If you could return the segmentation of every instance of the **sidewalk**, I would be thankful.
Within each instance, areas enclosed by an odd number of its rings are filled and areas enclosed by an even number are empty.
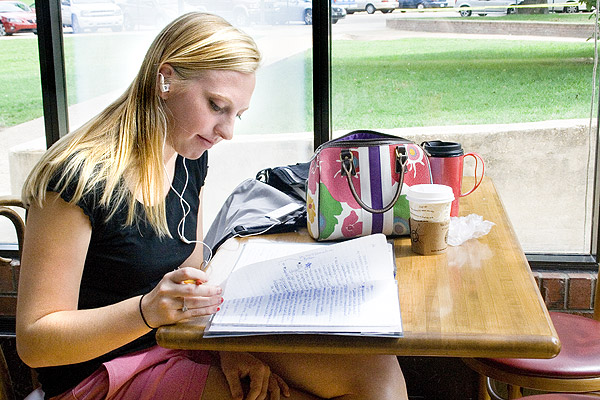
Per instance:
[[[11,176],[9,165],[9,155],[11,150],[28,151],[36,151],[43,152],[46,147],[46,142],[43,116],[22,124],[0,130],[0,140],[2,144],[0,147],[0,196],[5,195],[20,195],[20,193],[16,193],[11,190]],[[98,97],[92,100],[69,107],[70,130],[72,130],[80,126],[91,117],[91,109],[95,114],[110,102],[117,97],[120,93],[114,92],[103,96]]]
[[[0,196],[7,195],[21,195],[16,188],[20,186],[20,182],[11,182],[11,175],[15,177],[15,171],[10,172],[9,163],[9,155],[11,151],[30,152],[41,154],[46,147],[45,131],[43,118],[38,118],[22,124],[0,130],[0,140],[2,144],[0,148]],[[266,26],[260,28],[254,33],[256,41],[261,49],[277,49],[277,51],[263,52],[262,68],[306,50],[313,45],[310,37],[295,35],[296,30],[291,31],[292,35],[273,34],[273,27]],[[71,131],[82,125],[99,112],[122,93],[122,90],[109,93],[79,104],[69,106],[69,117],[70,123],[69,127]],[[16,173],[21,182],[24,178],[23,174]]]

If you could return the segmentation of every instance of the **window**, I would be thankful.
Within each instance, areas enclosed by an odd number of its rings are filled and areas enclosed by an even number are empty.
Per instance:
[[[252,177],[260,168],[305,160],[312,154],[312,120],[318,121],[314,134],[316,145],[323,140],[322,132],[330,132],[327,118],[331,118],[333,136],[358,128],[384,130],[419,141],[437,139],[459,141],[465,150],[481,153],[486,162],[486,175],[494,181],[525,251],[530,254],[595,255],[597,216],[593,210],[596,126],[595,62],[592,20],[589,13],[550,13],[541,19],[580,19],[587,36],[575,38],[573,33],[542,37],[518,29],[513,19],[527,19],[512,7],[502,6],[482,10],[473,5],[456,13],[453,2],[435,1],[424,3],[405,1],[392,8],[361,9],[359,0],[334,0],[330,14],[333,22],[335,6],[344,8],[346,15],[325,29],[318,18],[326,0],[313,0],[310,14],[292,15],[292,7],[312,4],[302,1],[237,1],[219,10],[208,7],[229,2],[192,1],[166,3],[164,10],[181,14],[186,6],[216,12],[243,26],[257,41],[265,56],[251,110],[237,128],[235,140],[211,152],[211,176],[226,176],[226,186],[210,181],[206,184],[224,189],[204,201],[216,208],[207,213],[212,216],[228,192],[245,177]],[[92,101],[119,92],[135,72],[136,59],[164,21],[159,18],[132,16],[124,4],[129,3],[139,14],[144,6],[163,7],[161,2],[122,0],[123,31],[86,34],[81,45],[76,34],[65,34],[65,48],[75,64],[66,67],[70,101]],[[112,81],[102,81],[84,55],[114,45],[116,58],[121,39],[135,43],[139,52],[118,64],[129,77],[113,76]],[[490,27],[479,33],[456,32],[456,24],[465,19],[501,24],[507,36],[491,35]],[[325,50],[331,38],[331,78]],[[323,100],[321,90],[327,92],[331,81],[331,97]],[[73,90],[74,79],[81,84]],[[100,86],[105,93],[94,92]],[[316,26],[305,25],[310,19]],[[312,103],[319,104],[313,113]]]
[[[62,0],[62,20],[70,130],[77,128],[120,95],[132,80],[150,43],[165,24],[183,13],[194,10],[216,13],[248,33],[255,39],[263,55],[262,65],[257,74],[257,84],[250,108],[236,124],[234,140],[217,146],[209,152],[210,171],[204,193],[205,226],[209,224],[230,192],[246,178],[253,178],[260,169],[287,164],[292,160],[307,160],[312,152],[312,126],[311,69],[310,58],[312,42],[311,20],[312,6],[310,1],[291,1],[266,2],[258,0],[220,1],[189,0],[185,2],[170,0],[121,0],[113,1],[77,0]]]
[[[514,9],[499,6],[470,16],[467,22],[452,8],[453,2],[401,1],[401,9],[389,13],[383,6],[372,14],[368,11],[354,12],[332,28],[332,107],[334,136],[356,128],[383,130],[421,142],[437,139],[462,143],[465,152],[478,152],[485,161],[485,175],[493,179],[524,250],[529,253],[590,253],[595,126],[590,127],[591,106],[593,97],[594,54],[593,23],[589,13],[568,14],[560,12],[538,15],[510,14]],[[521,26],[528,19],[544,26],[546,37]],[[560,30],[559,24],[584,24],[572,31]],[[466,158],[465,175],[473,175],[474,165]],[[473,33],[477,25],[485,35]],[[358,1],[348,9],[359,10]]]
[[[23,171],[22,165],[27,163],[27,157],[31,156],[33,148],[45,145],[44,127],[42,117],[42,99],[40,83],[40,72],[36,31],[35,15],[27,5],[18,1],[2,1],[0,9],[0,47],[2,55],[2,64],[4,73],[0,76],[2,91],[0,98],[0,136],[2,140],[0,147],[0,196],[19,195],[21,183],[27,173]],[[6,248],[5,244],[17,243],[12,224],[5,218],[0,218],[0,248]],[[11,14],[11,19],[5,16]]]

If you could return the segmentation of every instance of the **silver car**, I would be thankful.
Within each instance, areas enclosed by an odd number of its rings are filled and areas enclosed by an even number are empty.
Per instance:
[[[121,8],[111,0],[61,0],[62,23],[64,27],[71,27],[74,33],[79,33],[86,29],[94,31],[101,28],[109,28],[115,31],[123,31],[123,14]]]
[[[399,1],[387,0],[357,0],[353,2],[348,2],[348,5],[345,7],[347,14],[351,14],[355,12],[365,11],[369,14],[373,14],[377,9],[383,13],[387,13],[391,12],[399,6]]]
[[[515,13],[515,6],[522,1],[515,0],[456,0],[455,7],[459,12],[461,17],[468,17],[475,13],[481,16],[485,16],[489,13],[502,13],[511,14]]]
[[[283,23],[295,21],[301,21],[308,25],[312,25],[312,18],[313,12],[311,0],[276,0],[273,2],[265,2],[264,5],[270,5],[270,8],[266,8],[266,16],[268,22],[275,23]],[[341,19],[346,18],[346,11],[343,7],[331,5],[331,20],[332,24],[336,23]]]

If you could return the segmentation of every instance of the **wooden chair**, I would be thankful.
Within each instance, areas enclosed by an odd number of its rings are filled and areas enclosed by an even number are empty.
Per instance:
[[[18,243],[18,255],[17,259],[9,259],[0,257],[0,263],[6,263],[8,264],[16,262],[21,259],[22,248],[24,236],[25,225],[23,220],[18,212],[13,208],[18,207],[25,209],[24,205],[20,199],[13,197],[0,196],[0,216],[3,216],[9,219],[13,224],[16,231]]]
[[[16,231],[18,246],[17,257],[11,258],[0,257],[0,265],[13,268],[19,268],[25,229],[25,224],[16,208],[26,209],[20,199],[13,197],[0,197],[0,198],[0,215],[9,219],[12,223]],[[16,395],[12,380],[16,377],[12,377],[4,354],[4,350],[0,347],[0,400],[16,400]],[[44,395],[41,388],[37,388],[24,399],[29,400],[34,400],[43,399]],[[34,389],[38,384],[35,373],[31,369],[31,375],[26,378],[31,380],[31,385]],[[24,382],[29,386],[29,381]],[[15,286],[14,291],[18,289]]]
[[[508,388],[508,399],[522,398],[522,388],[529,388],[544,392],[585,393],[600,391],[600,281],[596,285],[595,296],[594,319],[560,312],[549,312],[561,343],[561,351],[557,357],[550,359],[522,359],[516,358],[480,359],[462,359],[466,364],[480,374],[479,395],[479,400],[486,400],[500,398],[490,383],[490,379],[505,383]]]
[[[15,396],[13,388],[12,382],[6,361],[2,348],[0,346],[0,400],[15,400]]]

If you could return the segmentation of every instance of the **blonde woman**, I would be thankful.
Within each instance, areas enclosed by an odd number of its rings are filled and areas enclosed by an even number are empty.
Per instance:
[[[261,57],[254,41],[219,17],[201,13],[189,13],[170,23],[153,42],[133,83],[122,96],[84,126],[57,142],[34,168],[22,192],[29,209],[19,288],[17,319],[17,348],[24,362],[37,369],[47,399],[271,399],[288,398],[406,399],[403,376],[394,356],[316,356],[166,350],[155,345],[154,328],[188,318],[216,313],[222,301],[221,288],[204,284],[208,278],[200,268],[203,262],[202,227],[202,188],[207,171],[207,151],[219,141],[232,138],[234,122],[249,106]]]

